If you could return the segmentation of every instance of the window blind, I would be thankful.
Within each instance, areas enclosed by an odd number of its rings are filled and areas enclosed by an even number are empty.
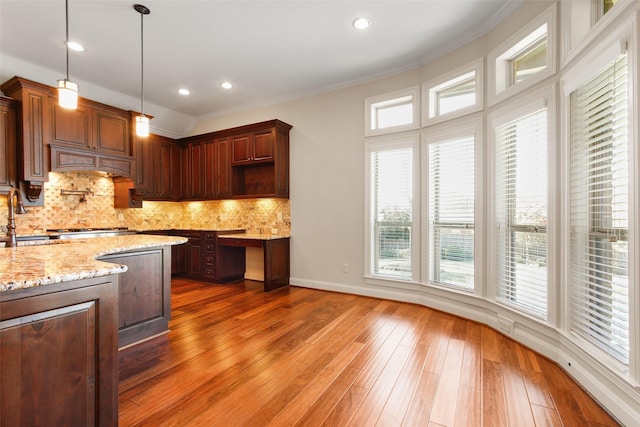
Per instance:
[[[471,135],[455,139],[429,144],[429,280],[468,289],[474,289],[474,250],[475,156],[475,136]]]
[[[413,153],[411,148],[399,148],[371,152],[371,214],[372,218],[371,231],[372,240],[371,245],[373,255],[371,270],[373,274],[400,278],[411,279],[412,275],[411,254],[412,200]]]
[[[570,244],[570,275],[571,327],[574,332],[623,363],[629,362],[628,242],[629,150],[628,135],[628,92],[626,55],[621,55],[585,85],[577,88],[571,95]]]
[[[547,110],[544,108],[496,128],[496,276],[497,298],[503,302],[542,318],[546,318],[547,308],[547,126]]]

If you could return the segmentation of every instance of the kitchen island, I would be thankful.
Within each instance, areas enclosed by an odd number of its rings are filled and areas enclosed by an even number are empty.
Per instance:
[[[170,287],[170,247],[187,241],[181,237],[130,235],[77,240],[33,246],[23,246],[0,249],[0,397],[0,417],[4,425],[118,425],[118,380],[117,359],[119,332],[130,332],[125,337],[152,332],[168,320],[170,306],[166,303]],[[138,312],[132,305],[143,301],[143,315],[152,317],[122,328],[122,308],[126,309],[125,318],[132,319],[131,312]],[[143,327],[150,320],[153,328]]]

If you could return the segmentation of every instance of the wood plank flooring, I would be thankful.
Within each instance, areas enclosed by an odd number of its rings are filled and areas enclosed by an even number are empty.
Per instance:
[[[617,426],[616,422],[554,363],[487,327],[450,315],[413,304],[292,287],[264,293],[260,282],[247,281],[222,286],[181,279],[173,279],[171,333],[120,352],[120,426],[436,426],[569,426]]]

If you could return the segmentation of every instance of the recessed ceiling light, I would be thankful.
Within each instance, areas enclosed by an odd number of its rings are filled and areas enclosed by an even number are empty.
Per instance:
[[[230,89],[234,86],[229,82],[225,81],[220,83],[220,86],[225,89]]]
[[[71,41],[69,41],[66,43],[69,48],[69,49],[80,52],[83,52],[85,49],[80,43]]]
[[[178,93],[182,95],[189,95],[190,93],[190,91],[188,89],[184,88],[180,88],[179,90],[178,88]]]
[[[356,19],[355,19],[352,24],[355,29],[362,30],[367,29],[370,25],[370,20],[366,18],[361,17]]]

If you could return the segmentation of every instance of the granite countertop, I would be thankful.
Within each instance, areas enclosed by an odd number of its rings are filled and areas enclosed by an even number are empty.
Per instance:
[[[50,241],[60,243],[28,246],[21,246],[10,248],[0,248],[0,292],[89,278],[121,273],[127,271],[127,266],[96,260],[100,256],[132,250],[182,244],[187,242],[187,238],[174,236],[144,235],[125,235],[120,236]]]
[[[218,236],[219,239],[226,238],[244,239],[259,240],[270,240],[279,239],[290,238],[290,235],[269,234],[247,233],[234,233],[232,234],[223,234]]]

